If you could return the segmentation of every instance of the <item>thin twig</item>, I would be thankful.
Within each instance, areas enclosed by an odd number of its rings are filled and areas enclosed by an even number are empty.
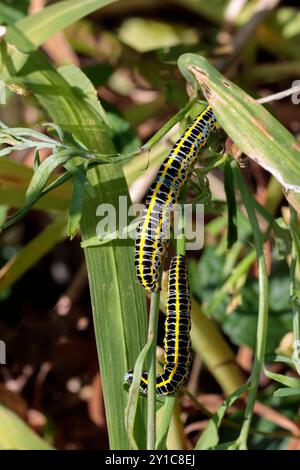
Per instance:
[[[268,96],[257,99],[256,101],[261,104],[277,100],[280,100],[295,93],[299,93],[300,91],[300,85],[298,85],[274,94],[272,94]]]

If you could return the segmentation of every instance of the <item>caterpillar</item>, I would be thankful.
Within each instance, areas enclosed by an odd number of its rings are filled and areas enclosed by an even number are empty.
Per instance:
[[[165,358],[163,372],[156,377],[156,393],[159,395],[173,395],[187,379],[189,372],[191,357],[191,350],[190,331],[191,323],[190,319],[191,305],[186,260],[185,256],[181,255],[177,255],[172,258],[169,272],[168,285],[168,293],[166,305],[165,334],[164,339]],[[148,373],[143,373],[141,378],[140,389],[143,394],[147,394],[148,384]],[[133,379],[133,370],[126,372],[124,379],[126,383],[131,384]]]
[[[148,291],[153,292],[157,291],[159,287],[159,275],[161,263],[166,250],[168,240],[166,236],[170,223],[171,212],[173,207],[177,203],[180,191],[193,167],[200,151],[205,145],[211,132],[215,130],[217,125],[216,120],[213,114],[212,108],[208,105],[203,112],[198,115],[179,140],[174,145],[169,155],[163,162],[153,183],[150,187],[146,199],[146,207],[142,214],[135,245],[135,267],[138,280],[143,287]]]

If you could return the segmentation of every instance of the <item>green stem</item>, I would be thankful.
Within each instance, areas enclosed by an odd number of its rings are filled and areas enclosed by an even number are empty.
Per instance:
[[[290,292],[293,310],[293,352],[292,359],[298,373],[300,376],[300,242],[300,238],[298,224],[298,218],[297,213],[294,208],[290,207],[290,229],[293,240],[292,255],[292,259],[290,268],[291,276],[291,287]]]
[[[148,332],[148,342],[151,341],[151,345],[149,353],[150,357],[150,362],[148,376],[148,384],[147,407],[147,450],[155,450],[156,434],[156,353],[157,333],[160,299],[160,291],[151,293],[150,302],[149,323]],[[162,268],[161,273],[162,275]]]
[[[259,302],[257,332],[255,354],[252,372],[250,378],[249,387],[249,391],[244,418],[240,434],[238,440],[240,450],[247,450],[247,441],[250,429],[254,406],[258,389],[260,376],[263,366],[267,336],[268,314],[268,281],[266,264],[263,246],[263,238],[257,220],[254,207],[255,207],[252,195],[249,192],[242,177],[240,170],[235,163],[233,170],[236,182],[239,189],[252,227],[257,258],[258,262],[259,282]]]
[[[224,153],[221,158],[212,164],[208,166],[204,166],[201,168],[197,168],[197,173],[206,174],[218,167],[222,165],[227,161],[228,155],[225,153]]]
[[[166,123],[156,134],[141,147],[140,151],[150,150],[168,131],[188,113],[197,101],[199,101],[197,97],[194,97],[190,99],[190,100],[185,106]]]

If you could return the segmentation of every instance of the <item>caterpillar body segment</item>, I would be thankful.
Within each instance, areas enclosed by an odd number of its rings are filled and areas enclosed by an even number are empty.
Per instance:
[[[165,359],[163,372],[156,377],[156,393],[159,395],[173,395],[186,380],[189,374],[191,359],[191,348],[190,333],[191,323],[190,319],[191,305],[186,260],[184,256],[180,255],[176,255],[172,260],[169,272],[168,287],[168,293],[166,307],[165,332],[164,341]],[[147,394],[148,384],[148,373],[143,373],[141,378],[140,389],[142,393]],[[131,385],[133,378],[133,372],[132,370],[125,373],[125,381]]]
[[[178,201],[180,192],[194,166],[200,151],[205,145],[211,132],[215,130],[217,125],[211,107],[207,106],[196,118],[181,137],[174,145],[168,157],[164,160],[152,185],[150,186],[146,200],[146,207],[142,215],[139,227],[139,231],[135,246],[135,266],[138,280],[147,291],[154,292],[159,289],[159,274],[162,261],[168,243],[172,209]]]

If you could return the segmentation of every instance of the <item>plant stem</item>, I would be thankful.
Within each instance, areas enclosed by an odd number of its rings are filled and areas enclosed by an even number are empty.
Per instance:
[[[185,106],[166,123],[156,134],[141,147],[140,151],[150,150],[170,129],[188,113],[197,101],[199,101],[197,97],[192,97]]]
[[[292,359],[298,373],[300,376],[300,238],[297,212],[290,205],[290,229],[293,241],[292,254],[292,259],[290,268],[291,278],[291,284],[290,293],[293,311],[293,352]]]
[[[247,188],[243,179],[239,168],[234,164],[233,170],[237,185],[239,189],[252,227],[257,258],[258,262],[259,282],[259,304],[255,354],[252,372],[250,378],[248,398],[243,422],[240,434],[238,440],[240,450],[247,450],[247,441],[250,429],[260,376],[262,370],[265,352],[267,334],[268,316],[268,281],[266,264],[263,246],[263,238],[257,220],[255,212],[253,199]]]
[[[149,351],[150,358],[150,362],[148,376],[148,384],[147,407],[147,450],[155,450],[156,434],[156,353],[157,331],[158,320],[160,300],[160,291],[151,293],[150,302],[149,323],[148,332],[148,341],[153,342]],[[160,281],[161,285],[161,281],[162,269],[161,268]]]

